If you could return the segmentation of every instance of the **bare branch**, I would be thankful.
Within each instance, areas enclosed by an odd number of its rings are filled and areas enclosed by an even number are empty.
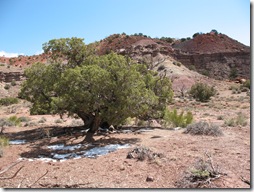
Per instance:
[[[0,171],[0,175],[4,173],[9,170],[9,169],[13,167],[23,161],[21,160],[17,162],[15,162],[6,168],[4,170]]]
[[[33,183],[27,188],[30,188],[42,178],[48,173],[48,170],[46,170],[46,172]]]
[[[3,177],[1,178],[0,176],[0,180],[7,179],[11,179],[15,177],[16,177],[16,176],[21,170],[24,166],[21,166],[15,173],[13,176],[9,177]]]

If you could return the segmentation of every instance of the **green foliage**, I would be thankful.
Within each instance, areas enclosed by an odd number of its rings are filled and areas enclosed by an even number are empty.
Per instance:
[[[21,121],[18,117],[14,115],[14,116],[9,117],[8,120],[10,122],[15,126],[20,126],[21,122]]]
[[[173,41],[173,39],[169,37],[161,37],[160,40],[165,41],[169,43],[172,43]]]
[[[230,79],[234,79],[238,76],[238,72],[236,68],[231,68],[229,76]]]
[[[214,87],[211,87],[206,84],[201,83],[198,83],[194,84],[191,88],[189,92],[190,95],[198,101],[205,102],[209,100],[212,95],[213,97],[216,93],[217,92]]]
[[[1,98],[0,101],[0,105],[8,106],[13,104],[17,104],[19,101],[17,98],[9,97],[5,98]]]
[[[9,90],[10,88],[10,84],[5,84],[4,89]]]
[[[12,80],[11,82],[11,86],[16,86],[17,84],[15,80]]]
[[[251,84],[250,86],[250,80],[249,79],[247,80],[241,85],[241,89],[245,87],[246,88],[250,89]]]
[[[191,112],[186,112],[188,113],[184,115],[184,114],[183,110],[180,114],[177,114],[177,110],[175,109],[172,111],[167,110],[169,109],[165,109],[163,119],[165,122],[165,126],[170,125],[177,127],[183,127],[183,128],[187,126],[188,124],[192,123],[193,119],[193,116]]]
[[[112,52],[106,55],[100,56],[94,55],[92,49],[85,45],[82,39],[74,38],[52,40],[45,44],[43,48],[45,52],[51,52],[53,64],[47,65],[39,63],[32,65],[32,67],[25,70],[25,74],[27,78],[23,85],[19,96],[33,103],[31,110],[31,114],[67,114],[70,116],[78,115],[87,125],[92,119],[92,122],[107,122],[114,125],[120,125],[127,117],[137,117],[140,119],[145,119],[151,117],[161,117],[166,105],[172,101],[173,94],[169,78],[161,76],[157,76],[154,72],[147,69],[146,65],[134,63],[131,59]],[[60,61],[64,58],[65,64]]]
[[[0,136],[0,148],[3,147],[10,145],[9,144],[9,139],[8,138],[4,136]]]

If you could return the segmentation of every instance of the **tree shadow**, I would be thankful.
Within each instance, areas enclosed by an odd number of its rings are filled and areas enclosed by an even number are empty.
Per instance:
[[[23,158],[39,158],[43,157],[48,158],[52,158],[55,153],[63,155],[71,153],[78,154],[87,150],[97,147],[103,147],[110,144],[114,144],[123,145],[128,144],[133,145],[141,140],[137,138],[118,138],[113,136],[115,135],[110,133],[105,135],[101,134],[95,134],[95,141],[91,143],[85,143],[80,139],[76,140],[78,135],[84,137],[86,134],[83,127],[70,127],[50,126],[46,126],[48,127],[43,127],[30,130],[26,130],[18,132],[12,133],[7,133],[5,134],[11,141],[16,140],[25,140],[24,144],[28,146],[29,151],[23,152],[19,155]],[[76,149],[72,150],[65,149],[61,150],[49,148],[48,146],[54,146],[52,145],[59,146],[73,147]],[[72,139],[75,140],[74,144],[70,144]],[[74,147],[79,146],[78,149]]]

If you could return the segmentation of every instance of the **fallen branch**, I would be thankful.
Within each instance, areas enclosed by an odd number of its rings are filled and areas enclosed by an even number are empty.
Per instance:
[[[30,188],[42,178],[48,173],[48,170],[46,170],[46,172],[33,183],[27,188]]]
[[[24,166],[21,166],[15,173],[13,176],[9,177],[0,177],[0,180],[7,179],[11,179],[15,177],[16,177],[16,176],[21,170]]]
[[[242,176],[240,176],[240,179],[245,183],[249,185],[250,185],[250,181],[246,179]]]
[[[17,162],[16,162],[12,164],[6,168],[4,170],[0,171],[0,175],[4,173],[9,170],[9,169],[13,167],[21,162],[22,162],[22,160]]]

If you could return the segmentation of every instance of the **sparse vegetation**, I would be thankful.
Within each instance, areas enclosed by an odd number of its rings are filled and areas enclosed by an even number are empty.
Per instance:
[[[184,132],[185,134],[198,135],[216,136],[222,136],[223,134],[222,130],[220,129],[218,125],[212,123],[204,122],[206,121],[201,121],[196,123],[188,125],[185,131]]]
[[[4,89],[9,90],[11,86],[9,85],[11,84],[5,84]]]
[[[16,104],[20,101],[16,98],[12,97],[7,97],[5,98],[1,98],[0,101],[0,107],[1,105],[8,106],[14,104]]]
[[[202,83],[198,83],[194,84],[191,88],[189,92],[190,95],[198,101],[205,102],[209,100],[210,98],[210,97],[214,96],[217,92],[214,87],[211,87],[206,84]]]
[[[210,154],[206,153],[205,152],[205,157],[199,158],[195,163],[193,167],[188,170],[185,174],[182,179],[177,182],[177,187],[180,188],[214,188],[212,180],[213,181],[217,179],[221,177],[220,176],[224,174],[219,170],[219,166],[218,165],[214,165],[214,163]]]
[[[61,119],[56,119],[54,122],[58,124],[59,124],[63,123],[63,120]]]
[[[234,127],[239,125],[241,126],[245,126],[249,123],[247,123],[247,119],[245,115],[241,112],[239,112],[235,118],[226,119],[224,122],[224,126]]]
[[[128,152],[127,157],[129,159],[136,159],[140,161],[144,161],[145,159],[149,160],[153,160],[158,157],[160,158],[164,156],[163,155],[162,153],[156,153],[154,152],[150,149],[146,147],[137,147],[132,150]]]
[[[179,115],[176,109],[172,110],[174,111],[169,111],[167,108],[164,113],[164,117],[163,118],[165,127],[169,126],[180,127],[184,128],[185,127],[193,121],[193,116],[191,112],[186,112],[188,113],[184,114],[183,110]]]
[[[15,126],[20,126],[21,122],[21,120],[15,115],[8,118],[9,123],[10,122]]]
[[[163,65],[161,65],[159,66],[157,71],[161,71],[165,69],[165,66]]]
[[[45,123],[47,121],[45,117],[43,117],[37,122],[40,123]]]
[[[7,137],[3,136],[0,135],[0,158],[3,157],[3,147],[5,147],[9,145],[9,139]]]

